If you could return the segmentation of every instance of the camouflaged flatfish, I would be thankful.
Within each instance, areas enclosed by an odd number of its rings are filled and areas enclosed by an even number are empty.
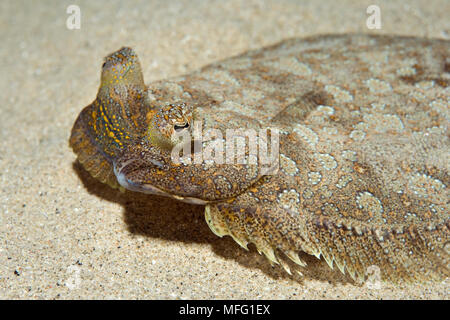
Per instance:
[[[99,180],[112,186],[150,194],[163,195],[178,200],[205,206],[206,221],[217,236],[230,235],[245,249],[250,242],[272,262],[281,264],[289,273],[292,262],[305,266],[298,253],[302,251],[320,258],[358,281],[364,280],[371,265],[380,268],[383,278],[393,281],[443,279],[449,276],[449,168],[450,164],[449,121],[450,42],[446,40],[391,36],[355,35],[328,35],[287,41],[212,64],[190,74],[145,85],[137,55],[128,47],[107,56],[102,68],[101,83],[96,100],[81,112],[72,129],[70,144],[84,168]],[[250,163],[251,148],[244,146],[244,163],[220,161],[220,157],[198,163],[193,160],[195,151],[181,162],[173,161],[172,150],[179,145],[179,133],[193,133],[196,122],[204,133],[213,128],[215,133],[201,140],[192,137],[188,144],[202,147],[216,157],[228,144],[225,130],[240,128],[268,133],[270,127],[278,129],[278,150],[276,166],[264,167],[259,163]],[[265,139],[255,140],[258,149],[276,135],[270,133]]]

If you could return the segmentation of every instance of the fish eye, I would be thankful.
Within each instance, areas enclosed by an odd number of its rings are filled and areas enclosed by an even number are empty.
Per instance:
[[[186,124],[179,125],[175,124],[177,125],[174,125],[174,128],[176,132],[179,132],[183,130],[184,129],[190,128],[189,127],[189,123],[184,123]]]

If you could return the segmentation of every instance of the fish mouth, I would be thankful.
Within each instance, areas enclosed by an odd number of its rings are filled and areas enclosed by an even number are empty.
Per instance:
[[[162,189],[146,183],[141,183],[132,181],[128,178],[125,170],[129,165],[133,164],[137,160],[131,159],[120,164],[120,166],[117,166],[117,163],[114,163],[113,170],[119,184],[126,189],[131,191],[154,195],[162,196],[171,198],[180,201],[191,204],[204,205],[210,202],[205,200],[193,197],[176,195]]]

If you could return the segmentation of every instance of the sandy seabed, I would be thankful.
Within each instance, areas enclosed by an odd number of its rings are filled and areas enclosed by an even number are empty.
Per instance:
[[[304,277],[290,276],[279,267],[273,267],[252,248],[248,252],[242,249],[229,237],[218,238],[208,229],[201,207],[178,203],[169,199],[115,191],[91,178],[75,161],[76,157],[67,145],[71,127],[81,109],[96,97],[103,57],[125,45],[133,47],[140,57],[146,82],[186,73],[209,63],[255,48],[271,44],[289,37],[302,37],[327,33],[364,32],[450,38],[450,2],[445,0],[411,1],[192,1],[33,1],[0,1],[1,116],[0,122],[0,299],[100,299],[104,298],[195,299],[449,299],[449,282],[395,287],[390,284],[355,286],[350,278],[328,268],[325,262],[305,256],[308,266],[304,271]],[[366,8],[375,3],[381,8],[382,26],[381,30],[368,30]],[[80,29],[71,30],[66,27],[67,7],[73,3],[81,9]]]

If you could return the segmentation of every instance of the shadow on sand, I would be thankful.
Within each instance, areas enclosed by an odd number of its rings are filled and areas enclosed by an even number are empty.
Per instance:
[[[291,279],[301,283],[306,279],[310,279],[337,284],[354,283],[349,276],[342,275],[339,271],[330,269],[324,261],[304,253],[300,253],[300,258],[307,263],[307,267],[297,269],[303,273],[303,277],[295,273],[291,276],[279,266],[272,267],[264,256],[259,255],[254,245],[249,245],[249,251],[245,251],[230,237],[219,238],[211,232],[204,218],[204,207],[180,202],[168,198],[127,191],[121,192],[95,180],[78,162],[73,162],[73,169],[80,179],[89,193],[108,201],[118,203],[124,207],[124,219],[128,227],[129,232],[152,238],[158,238],[171,241],[179,241],[187,243],[200,243],[209,244],[215,253],[227,259],[233,259],[247,268],[259,269],[273,279]]]

